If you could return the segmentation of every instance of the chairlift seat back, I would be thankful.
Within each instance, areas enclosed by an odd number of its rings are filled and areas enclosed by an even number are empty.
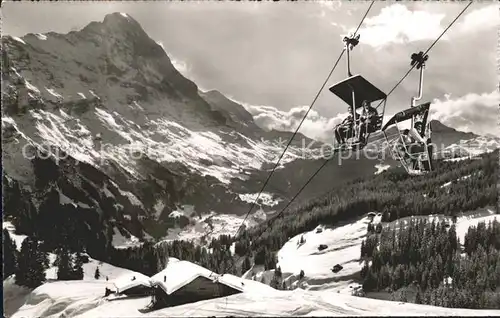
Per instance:
[[[369,123],[367,133],[373,133],[378,131],[381,129],[383,121],[383,115],[377,115],[373,120],[373,121]]]
[[[356,109],[362,107],[362,102],[366,101],[369,103],[380,100],[383,100],[387,98],[387,95],[368,81],[365,78],[358,74],[359,75],[354,75],[330,87],[329,90],[341,99],[346,103],[352,107]],[[355,104],[355,108],[353,104],[352,93],[354,90]]]
[[[410,108],[397,113],[386,123],[382,129],[382,131],[385,131],[388,127],[397,123],[411,119],[414,115],[423,114],[426,121],[427,117],[428,116],[424,116],[428,113],[430,106],[431,102],[427,102],[414,107]],[[426,123],[424,122],[424,127]]]

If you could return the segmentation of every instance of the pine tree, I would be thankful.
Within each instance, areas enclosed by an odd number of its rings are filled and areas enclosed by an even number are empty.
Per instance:
[[[270,284],[271,287],[275,289],[280,289],[280,288],[282,285],[280,281],[281,281],[281,272],[278,273],[278,272],[276,269],[272,278]]]
[[[420,288],[418,289],[417,290],[415,297],[415,303],[418,304],[422,304],[422,298],[420,290]]]
[[[9,276],[15,273],[17,265],[17,259],[18,255],[16,246],[15,242],[11,239],[10,235],[7,229],[3,229],[3,257],[4,263],[3,278],[4,280]]]
[[[259,248],[254,258],[254,263],[257,265],[265,265],[266,260],[268,252],[266,246],[262,246],[264,247]]]
[[[367,273],[369,269],[369,264],[368,260],[365,260],[363,268],[361,269],[361,273],[360,273],[362,278],[364,279],[365,278]]]
[[[63,246],[57,249],[56,262],[58,268],[57,273],[57,279],[60,280],[72,280],[73,278],[73,266],[71,256],[69,251],[67,247]]]
[[[282,277],[282,272],[280,266],[278,266],[275,270],[275,275],[279,278],[281,279]]]
[[[374,290],[377,286],[377,279],[373,272],[372,271],[371,267],[366,274],[366,276],[363,283],[363,289],[365,292]]]
[[[95,272],[94,277],[96,280],[100,278],[100,274],[99,267],[96,267],[96,268]]]
[[[83,265],[83,258],[80,252],[77,252],[74,263],[73,268],[73,279],[78,280],[82,280],[84,276]]]
[[[40,249],[40,245],[36,239],[31,237],[27,237],[22,244],[18,259],[18,266],[16,272],[16,284],[31,288],[35,288],[41,285],[46,280],[45,272],[45,268],[48,263],[48,259],[47,254]]]
[[[23,241],[21,245],[21,249],[18,258],[18,264],[17,268],[15,272],[15,280],[16,284],[22,286],[26,286],[29,284],[28,281],[29,273],[31,265],[30,262],[33,258],[34,254],[34,250],[32,248],[30,238],[28,237]]]
[[[401,302],[408,302],[406,289],[404,287],[401,291]]]

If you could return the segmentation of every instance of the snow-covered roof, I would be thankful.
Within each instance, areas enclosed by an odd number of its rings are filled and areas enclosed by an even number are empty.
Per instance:
[[[171,262],[169,261],[166,268],[152,277],[151,280],[152,284],[160,286],[169,295],[173,293],[177,290],[188,284],[200,276],[215,281],[218,276],[220,275],[196,264],[186,261],[177,261]]]
[[[190,283],[198,277],[203,277],[213,281],[218,282],[241,292],[246,291],[260,291],[262,292],[274,289],[264,284],[254,281],[242,278],[229,274],[225,274],[221,275],[196,264],[187,261],[183,261],[173,258],[169,258],[166,268],[153,276],[151,278],[140,273],[135,273],[124,275],[117,279],[114,283],[118,294],[133,287],[142,285],[147,286],[160,286],[169,295],[186,285]],[[131,279],[135,276],[134,280]]]
[[[113,282],[114,286],[116,287],[116,291],[117,293],[121,293],[131,288],[138,286],[145,286],[149,287],[152,285],[151,282],[151,278],[147,276],[137,272],[130,274],[128,274],[121,276]]]
[[[243,292],[271,292],[276,290],[269,286],[265,284],[255,281],[235,276],[231,274],[223,274],[218,277],[218,281],[223,284]]]

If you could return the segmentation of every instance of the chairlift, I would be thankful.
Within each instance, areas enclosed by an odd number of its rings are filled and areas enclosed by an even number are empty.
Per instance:
[[[345,142],[336,142],[338,147],[333,147],[337,150],[342,149],[361,149],[366,145],[370,134],[380,131],[382,126],[385,110],[387,95],[371,83],[361,75],[355,75],[351,74],[350,63],[350,52],[359,42],[359,33],[357,36],[353,35],[344,37],[345,50],[347,54],[347,78],[335,84],[328,89],[342,100],[349,105],[349,113],[352,117],[353,121],[352,127],[346,127],[340,124],[334,130],[343,129],[345,136]],[[383,101],[374,108],[371,104],[379,100]],[[358,114],[356,110],[363,107],[362,113]],[[373,113],[369,117],[369,111]]]
[[[411,65],[420,70],[419,91],[419,96],[411,98],[411,107],[395,114],[383,127],[382,131],[388,144],[393,158],[399,161],[409,175],[423,175],[433,170],[433,164],[431,140],[431,128],[428,119],[429,111],[431,103],[427,102],[416,106],[416,102],[422,98],[423,88],[423,75],[426,61],[429,57],[422,52],[412,54],[411,58],[412,60]],[[398,138],[389,141],[386,130],[394,125],[398,132]],[[400,124],[411,119],[411,125],[409,129],[401,129]]]

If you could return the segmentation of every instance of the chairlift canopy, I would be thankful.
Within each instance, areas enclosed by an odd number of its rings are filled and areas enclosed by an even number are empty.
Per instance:
[[[353,107],[353,93],[354,91],[355,105],[354,109],[362,108],[362,102],[366,101],[369,103],[380,100],[383,100],[387,98],[387,95],[368,81],[365,78],[358,74],[359,75],[354,75],[330,87],[329,90],[341,99],[346,103]]]

